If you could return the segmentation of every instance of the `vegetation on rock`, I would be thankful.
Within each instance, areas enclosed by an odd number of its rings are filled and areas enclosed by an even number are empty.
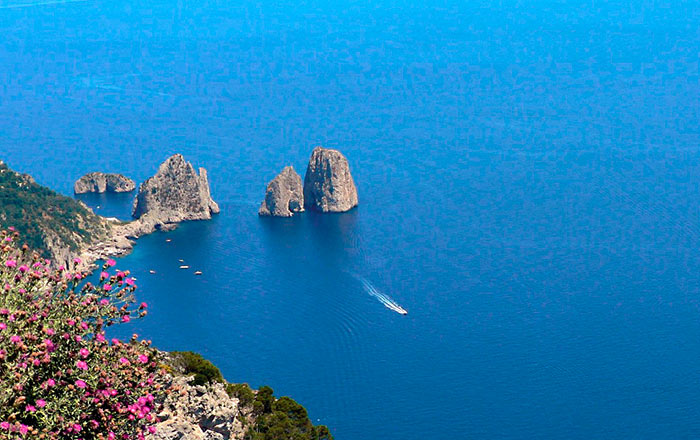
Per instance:
[[[187,376],[194,376],[193,385],[207,385],[215,382],[222,383],[224,380],[220,370],[209,361],[202,357],[200,354],[189,351],[176,351],[170,353],[170,357],[168,364],[181,374]]]
[[[272,387],[263,386],[256,393],[253,403],[255,422],[246,433],[245,440],[278,440],[282,439],[297,440],[334,440],[327,426],[314,426],[308,417],[306,409],[292,399],[285,396],[278,399],[274,399]]]
[[[64,259],[70,253],[77,253],[81,246],[105,235],[109,227],[106,222],[79,202],[71,198],[64,196],[36,183],[30,176],[18,173],[11,169],[0,160],[0,228],[16,227],[22,234],[23,240],[33,249],[40,251],[44,257],[58,258],[59,251],[70,251],[63,254]]]

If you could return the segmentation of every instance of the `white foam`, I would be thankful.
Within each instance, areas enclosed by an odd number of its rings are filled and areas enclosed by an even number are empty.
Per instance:
[[[0,5],[0,9],[11,9],[24,8],[44,6],[55,5],[67,4],[74,3],[84,3],[90,0],[52,0],[54,1],[48,0],[50,1],[37,2],[16,4],[14,5]]]
[[[360,276],[356,276],[359,281],[361,282],[367,293],[376,298],[386,307],[395,312],[404,315],[409,313],[397,303],[393,299],[386,295],[380,292],[366,279]]]

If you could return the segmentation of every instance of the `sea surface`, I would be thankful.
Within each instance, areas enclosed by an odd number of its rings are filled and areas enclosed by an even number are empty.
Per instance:
[[[120,172],[142,182],[173,152],[208,170],[213,194],[223,211],[211,221],[185,223],[175,231],[142,237],[133,253],[117,263],[138,277],[139,299],[150,303],[150,316],[119,331],[126,337],[135,331],[165,350],[196,350],[219,366],[228,380],[273,387],[278,395],[290,395],[307,407],[313,421],[329,425],[337,440],[574,439],[683,439],[700,437],[700,2],[657,0],[595,1],[435,0],[431,1],[357,0],[260,2],[247,0],[0,0],[0,159],[61,193],[72,195],[72,182],[93,170]],[[303,174],[311,151],[316,145],[338,148],[348,157],[359,192],[360,207],[342,215],[308,213],[288,220],[257,217],[266,183],[288,164]],[[128,219],[133,194],[81,197],[100,214]],[[390,301],[410,312],[404,317],[385,305]]]

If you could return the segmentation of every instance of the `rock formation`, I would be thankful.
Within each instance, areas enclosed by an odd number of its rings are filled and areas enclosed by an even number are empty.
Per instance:
[[[80,178],[74,185],[74,190],[75,194],[80,194],[92,192],[102,193],[107,192],[130,192],[135,189],[135,185],[134,181],[120,174],[110,174],[98,172],[92,172]]]
[[[204,168],[199,168],[199,176],[190,163],[185,161],[183,155],[177,154],[167,159],[159,168],[157,173],[139,186],[139,190],[134,202],[132,215],[146,224],[151,223],[157,228],[162,225],[188,220],[197,220],[210,219],[213,214],[219,213],[219,206],[211,199],[207,173]]]
[[[356,188],[350,172],[348,161],[340,151],[318,147],[313,150],[307,169],[304,181],[303,193],[305,207],[324,212],[345,212],[358,205],[358,197]]]
[[[238,399],[229,397],[222,384],[216,383],[208,387],[191,385],[188,378],[178,377],[173,380],[173,391],[165,401],[163,411],[158,415],[161,421],[157,426],[156,433],[149,437],[155,440],[221,440],[244,439],[245,428],[242,421],[250,418],[249,412],[245,411],[239,404]]]
[[[259,210],[259,215],[264,216],[290,217],[295,213],[304,211],[304,196],[300,177],[291,166],[288,166],[267,185],[266,195]]]

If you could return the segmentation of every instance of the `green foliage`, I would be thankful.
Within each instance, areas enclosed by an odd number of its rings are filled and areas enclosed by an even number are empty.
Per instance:
[[[232,384],[230,383],[226,385],[226,390],[229,396],[239,399],[241,405],[245,407],[252,405],[255,400],[255,394],[252,390],[248,384]]]
[[[224,380],[220,370],[209,361],[203,358],[200,354],[189,351],[183,352],[171,352],[171,364],[184,375],[189,376],[194,375],[194,385],[206,385],[215,382],[223,383]]]
[[[22,239],[33,249],[41,251],[44,257],[49,257],[48,248],[49,234],[62,245],[73,251],[78,251],[81,242],[90,242],[94,237],[104,234],[107,227],[101,219],[76,200],[59,194],[34,182],[30,176],[16,173],[0,160],[0,229],[14,228],[22,233]]]
[[[267,386],[263,386],[258,390],[253,404],[254,412],[256,417],[255,424],[248,429],[245,436],[245,440],[334,440],[327,426],[314,426],[309,419],[306,409],[289,397],[282,397],[276,400],[273,395],[273,390]]]

